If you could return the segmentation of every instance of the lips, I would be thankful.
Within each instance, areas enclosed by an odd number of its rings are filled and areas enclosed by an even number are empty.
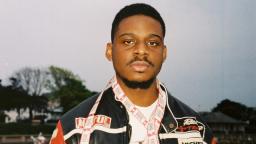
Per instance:
[[[142,73],[141,72],[147,71],[146,70],[149,66],[150,68],[150,64],[145,61],[135,61],[130,64],[130,65],[134,71]]]

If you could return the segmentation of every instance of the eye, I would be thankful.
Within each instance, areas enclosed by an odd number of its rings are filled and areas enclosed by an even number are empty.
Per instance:
[[[130,45],[134,45],[135,44],[135,40],[129,39],[126,40],[125,41],[124,39],[123,44],[130,46]]]
[[[160,42],[154,41],[151,41],[147,42],[147,45],[151,47],[156,47],[160,45]]]

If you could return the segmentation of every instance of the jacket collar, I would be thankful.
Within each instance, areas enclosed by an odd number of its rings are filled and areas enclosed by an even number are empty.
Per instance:
[[[161,123],[162,123],[162,127],[164,130],[165,131],[169,133],[170,132],[172,132],[176,130],[178,126],[178,123],[174,115],[174,113],[173,113],[170,105],[173,100],[172,96],[169,94],[167,90],[163,84],[160,84],[160,88],[165,92],[167,100],[166,101],[166,105],[165,109],[164,116]]]

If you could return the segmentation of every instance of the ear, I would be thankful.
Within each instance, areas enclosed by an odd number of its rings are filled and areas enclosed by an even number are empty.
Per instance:
[[[163,60],[164,62],[167,56],[167,50],[166,45],[164,45],[163,50]]]
[[[110,41],[108,44],[107,42],[105,54],[106,58],[110,61],[112,61],[112,44]]]

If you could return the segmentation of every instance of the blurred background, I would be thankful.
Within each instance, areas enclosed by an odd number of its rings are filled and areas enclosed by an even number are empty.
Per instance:
[[[0,143],[32,143],[44,137],[48,141],[58,119],[62,114],[88,97],[102,90],[108,81],[114,74],[113,66],[105,57],[105,47],[110,38],[111,25],[115,15],[125,5],[137,2],[144,2],[150,4],[158,10],[165,21],[167,28],[165,42],[168,49],[168,56],[159,75],[159,79],[164,83],[172,95],[176,97],[200,113],[211,127],[221,143],[255,143],[256,131],[256,30],[256,0],[172,0],[148,1],[128,0],[124,1],[112,0],[105,1],[97,0],[92,1],[86,0],[46,0],[42,1],[36,0],[0,0]]]

